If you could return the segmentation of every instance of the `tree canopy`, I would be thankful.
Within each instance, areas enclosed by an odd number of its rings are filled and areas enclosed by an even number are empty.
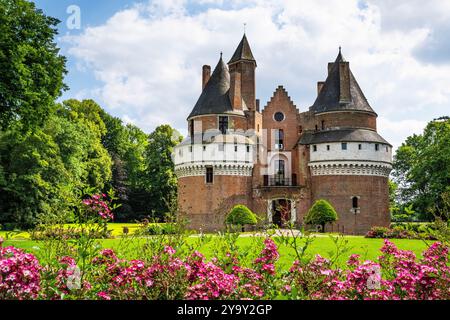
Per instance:
[[[36,9],[34,3],[24,0],[0,0],[0,129],[5,129],[10,127],[12,123],[20,120],[21,127],[26,130],[35,128],[41,125],[48,116],[56,98],[60,96],[62,92],[66,87],[63,81],[66,71],[66,58],[58,54],[59,50],[54,40],[59,20],[47,16],[40,10]]]
[[[338,216],[334,208],[328,201],[324,200],[317,200],[314,204],[310,209],[307,214],[304,221],[307,224],[314,224],[322,226],[322,231],[324,231],[326,223],[334,222],[338,220]]]
[[[434,213],[442,217],[446,215],[445,202],[442,197],[450,191],[450,118],[444,117],[432,121],[428,124],[422,134],[410,136],[398,149],[394,158],[394,169],[393,174],[394,180],[398,185],[399,200],[402,206],[412,206],[412,209],[418,213],[420,218],[425,219],[431,219]]]

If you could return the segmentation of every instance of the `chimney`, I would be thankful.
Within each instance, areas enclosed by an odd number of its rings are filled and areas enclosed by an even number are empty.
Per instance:
[[[236,70],[235,71],[236,66],[231,66],[230,69],[230,87],[229,94],[233,109],[236,110],[241,110],[243,109],[242,105],[242,101],[241,82],[242,81],[241,77],[241,73]]]
[[[260,110],[260,99],[256,99],[256,111],[259,112]]]
[[[328,62],[328,76],[330,74],[332,69],[334,65],[334,62],[330,62],[329,64]]]
[[[202,69],[202,90],[204,89],[210,78],[211,74],[211,67],[208,65],[204,65]]]
[[[340,96],[340,103],[348,103],[351,101],[350,88],[350,75],[349,62],[339,62],[339,66]]]
[[[325,83],[324,81],[321,81],[317,83],[317,91],[318,93],[317,92],[318,96],[322,90]]]

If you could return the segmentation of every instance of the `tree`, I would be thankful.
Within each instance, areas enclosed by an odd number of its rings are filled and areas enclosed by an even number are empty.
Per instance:
[[[443,117],[432,121],[426,126],[423,134],[410,136],[401,146],[396,153],[393,166],[394,170],[392,175],[399,188],[400,199],[404,207],[412,206],[413,210],[417,212],[422,219],[431,219],[434,213],[441,217],[445,216],[445,205],[441,196],[450,190],[450,118]]]
[[[0,129],[4,130],[10,127],[12,123],[19,120],[23,130],[38,128],[48,116],[56,98],[60,96],[62,92],[66,87],[62,80],[67,72],[65,67],[66,59],[60,55],[54,39],[57,34],[57,19],[44,15],[42,11],[35,8],[34,3],[24,0],[0,0]]]
[[[328,201],[324,200],[317,200],[308,212],[304,222],[308,224],[322,225],[322,232],[324,232],[326,223],[334,222],[338,220],[338,215],[333,207]]]
[[[249,208],[244,205],[236,205],[230,212],[227,216],[226,219],[226,224],[231,225],[244,227],[246,225],[255,225],[257,224],[257,220],[256,216]]]
[[[172,157],[174,147],[182,141],[182,136],[174,129],[168,125],[161,125],[154,130],[149,136],[149,142],[146,151],[146,167],[145,174],[147,182],[146,187],[150,194],[150,198],[148,202],[148,206],[149,213],[152,213],[154,217],[162,219],[169,210],[168,204],[173,202],[172,198],[177,196],[177,178],[174,171],[174,163]]]

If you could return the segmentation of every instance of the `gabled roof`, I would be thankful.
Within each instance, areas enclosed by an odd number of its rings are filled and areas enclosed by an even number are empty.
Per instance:
[[[252,61],[256,62],[255,58],[254,58],[249,44],[246,36],[245,33],[241,41],[231,59],[228,64],[230,64],[243,60]]]
[[[299,144],[304,145],[318,144],[322,143],[341,142],[367,142],[385,144],[392,146],[375,131],[366,129],[340,129],[336,130],[327,130],[315,132],[304,132],[299,141]]]
[[[341,50],[339,53],[329,72],[329,74],[322,89],[319,94],[311,109],[314,113],[319,113],[333,111],[345,111],[350,110],[363,111],[373,113],[375,113],[369,104],[354,76],[350,70],[348,71],[349,75],[347,80],[345,76],[341,77],[342,70],[339,65],[346,62],[342,55]],[[350,99],[347,101],[341,101],[341,81],[349,81],[350,95]]]
[[[233,109],[229,96],[230,82],[230,77],[228,69],[221,56],[221,57],[202,93],[188,118],[189,119],[196,116],[210,114],[223,114],[227,113],[240,114],[244,114]]]

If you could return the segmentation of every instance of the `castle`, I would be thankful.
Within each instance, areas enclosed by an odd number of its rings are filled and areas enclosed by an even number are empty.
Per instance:
[[[335,223],[326,225],[326,231],[339,232],[347,234],[364,234],[373,226],[388,226],[390,222],[388,184],[388,179],[392,166],[392,146],[377,133],[377,115],[366,99],[340,49],[336,60],[328,65],[327,81],[317,83],[317,98],[308,110],[300,112],[283,86],[279,86],[263,110],[256,98],[255,72],[257,65],[245,33],[243,38],[227,65],[221,58],[211,75],[211,66],[202,66],[202,92],[188,119],[189,137],[175,148],[175,170],[178,177],[178,198],[179,212],[189,220],[191,228],[210,231],[223,229],[226,215],[235,204],[243,204],[262,217],[266,223],[273,223],[281,227],[289,221],[301,226],[309,209],[316,200],[326,199],[335,207],[339,218]]]

